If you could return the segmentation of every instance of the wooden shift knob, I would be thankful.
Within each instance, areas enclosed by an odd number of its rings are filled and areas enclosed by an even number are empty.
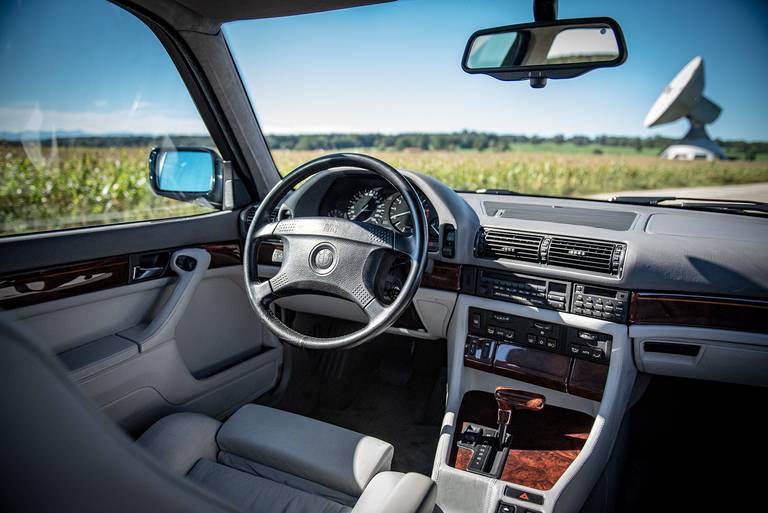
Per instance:
[[[506,387],[497,387],[494,394],[499,410],[509,411],[520,410],[532,410],[537,411],[542,409],[545,405],[545,399],[544,395],[513,389]]]

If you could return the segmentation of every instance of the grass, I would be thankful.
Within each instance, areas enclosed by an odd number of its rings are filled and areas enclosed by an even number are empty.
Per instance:
[[[504,152],[450,151],[368,151],[366,152],[399,168],[415,170],[433,176],[456,190],[473,190],[485,188],[508,189],[525,193],[559,196],[586,196],[597,193],[660,188],[739,184],[768,181],[768,162],[723,161],[711,162],[692,162],[664,161],[652,156],[612,154],[605,153],[601,155],[519,151]],[[286,151],[274,151],[274,158],[281,173],[286,173],[307,160],[322,155],[321,151]]]
[[[416,170],[435,177],[454,189],[467,190],[498,188],[536,194],[560,196],[585,196],[597,193],[647,189],[768,182],[768,161],[681,162],[661,161],[653,155],[638,154],[634,149],[619,153],[613,148],[604,147],[603,154],[594,154],[591,146],[566,148],[559,144],[556,152],[545,144],[537,145],[516,145],[512,152],[361,150],[400,168]],[[150,148],[62,148],[53,156],[48,149],[36,156],[28,157],[20,147],[0,146],[0,167],[3,179],[0,183],[0,235],[196,214],[211,211],[206,208],[155,196],[147,184],[147,156]],[[328,152],[277,150],[273,154],[279,169],[283,175],[304,162]]]

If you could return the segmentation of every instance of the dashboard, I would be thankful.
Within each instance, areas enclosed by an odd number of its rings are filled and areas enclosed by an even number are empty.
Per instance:
[[[752,383],[764,383],[764,364],[768,359],[768,220],[756,217],[574,199],[501,194],[457,193],[432,177],[405,171],[404,175],[416,189],[429,221],[429,262],[414,302],[413,323],[406,329],[395,326],[400,334],[431,339],[449,338],[452,320],[464,318],[465,333],[455,333],[468,364],[502,376],[526,365],[513,360],[524,355],[533,359],[529,371],[537,374],[554,362],[580,361],[578,368],[597,370],[603,384],[613,345],[623,337],[636,340],[633,346],[635,365],[644,372]],[[294,216],[331,216],[371,223],[404,233],[412,231],[412,219],[399,194],[384,180],[358,169],[335,169],[315,176],[286,199],[280,210]],[[360,322],[358,314],[338,301],[285,300],[286,308]],[[396,269],[375,282],[376,295],[383,300],[397,295],[401,278]],[[575,367],[563,364],[554,380],[547,377],[549,388],[577,389],[569,372]],[[261,266],[278,265],[282,247],[274,246],[262,253]],[[603,386],[579,384],[582,397],[599,397]],[[481,309],[478,315],[455,314],[459,305]],[[735,366],[732,359],[746,351],[760,351]],[[608,330],[613,333],[613,342],[595,335]],[[541,326],[531,324],[525,319],[536,318]]]

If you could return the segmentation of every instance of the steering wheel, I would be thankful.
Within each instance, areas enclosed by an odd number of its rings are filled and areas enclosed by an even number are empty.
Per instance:
[[[258,317],[274,334],[287,343],[300,347],[329,349],[354,346],[370,340],[383,332],[395,322],[407,307],[418,289],[426,263],[427,222],[422,205],[412,185],[401,173],[383,161],[361,154],[345,153],[324,156],[305,163],[283,178],[262,201],[248,230],[244,253],[244,272],[246,288],[250,302]],[[323,171],[342,166],[365,169],[387,180],[402,196],[413,217],[413,230],[411,234],[399,233],[381,226],[338,218],[320,217],[304,217],[268,222],[270,213],[295,185]],[[331,338],[321,338],[304,335],[285,325],[270,309],[270,304],[280,297],[307,293],[334,296],[354,302],[366,313],[368,323],[362,328],[347,335]],[[372,293],[374,277],[378,271],[381,252],[392,251],[408,257],[410,268],[401,290],[391,305],[384,304]],[[279,273],[267,281],[259,282],[253,255],[259,240],[277,237],[283,240],[283,261]]]

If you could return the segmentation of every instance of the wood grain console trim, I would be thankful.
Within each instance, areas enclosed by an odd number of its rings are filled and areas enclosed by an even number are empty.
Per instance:
[[[601,364],[579,359],[574,359],[567,387],[569,393],[575,395],[596,401],[601,401],[609,369],[608,365]]]
[[[566,385],[570,369],[571,357],[555,353],[509,344],[499,344],[496,349],[493,372],[497,374],[525,382],[564,392],[566,391]]]
[[[594,421],[592,417],[583,413],[546,405],[542,411],[522,411],[514,413],[509,429],[512,436],[509,454],[500,478],[503,481],[540,490],[547,490],[551,489],[581,451],[588,437]],[[473,455],[472,451],[464,447],[457,447],[456,441],[467,423],[473,423],[491,427],[496,425],[496,403],[491,393],[477,391],[471,391],[464,394],[457,419],[457,430],[449,463],[452,467],[466,471]]]
[[[691,326],[768,333],[768,301],[710,296],[634,292],[631,297],[629,320],[631,324],[654,324]]]

